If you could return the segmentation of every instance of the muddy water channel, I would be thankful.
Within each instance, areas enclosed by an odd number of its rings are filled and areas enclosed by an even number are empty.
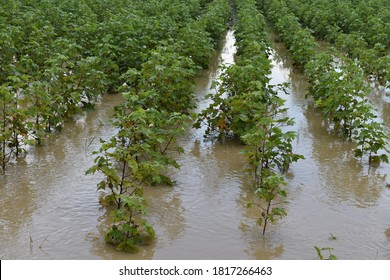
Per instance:
[[[294,128],[300,135],[294,144],[297,152],[302,154],[307,158],[293,165],[287,176],[289,203],[286,208],[288,216],[269,228],[264,238],[255,222],[258,213],[245,207],[251,199],[248,176],[243,170],[246,164],[239,144],[228,141],[224,143],[204,141],[202,129],[189,131],[187,135],[178,140],[186,152],[176,158],[181,166],[180,170],[171,170],[176,184],[172,187],[161,186],[146,188],[146,195],[149,205],[148,219],[155,227],[157,239],[152,245],[142,247],[137,255],[117,252],[103,241],[104,229],[107,223],[107,214],[99,207],[96,186],[100,176],[85,176],[84,172],[92,163],[91,151],[98,149],[98,138],[109,138],[114,132],[108,123],[114,105],[120,102],[120,96],[112,95],[105,96],[96,110],[78,115],[75,120],[67,123],[63,132],[50,136],[45,147],[32,147],[25,157],[10,165],[5,176],[0,176],[0,259],[317,259],[313,246],[334,248],[333,253],[340,259],[390,259],[390,188],[385,186],[389,181],[390,167],[387,163],[369,170],[366,164],[354,159],[351,144],[336,135],[328,133],[321,114],[305,98],[306,83],[302,74],[292,69],[282,46],[274,45],[272,83],[291,82],[291,93],[284,96],[290,114],[296,121]],[[233,32],[228,32],[222,51],[214,56],[208,70],[201,73],[197,79],[197,94],[199,101],[199,110],[207,106],[206,94],[212,92],[210,88],[212,82],[219,74],[217,65],[233,63],[235,49]],[[389,128],[390,111],[383,106],[380,113]],[[332,234],[337,239],[331,240]]]

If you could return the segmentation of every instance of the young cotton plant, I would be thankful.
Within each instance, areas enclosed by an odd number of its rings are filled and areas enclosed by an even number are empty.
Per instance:
[[[93,153],[97,155],[94,161],[94,165],[88,170],[86,174],[98,172],[103,173],[103,180],[97,184],[98,190],[101,190],[100,203],[104,206],[114,205],[117,209],[113,212],[114,218],[113,223],[106,233],[106,241],[113,244],[119,249],[131,252],[136,251],[138,245],[143,244],[154,238],[153,228],[141,217],[146,214],[146,203],[143,194],[144,185],[162,184],[172,184],[171,180],[165,173],[169,167],[179,168],[178,163],[169,156],[168,151],[173,148],[180,152],[182,150],[174,144],[176,137],[185,131],[185,123],[188,123],[188,116],[180,113],[171,113],[151,107],[146,109],[144,107],[146,95],[126,95],[126,101],[115,108],[115,116],[114,125],[119,129],[117,133],[107,141],[101,140],[101,147],[98,151]]]
[[[274,112],[270,116],[268,111],[257,114],[255,118],[256,126],[246,134],[241,137],[246,145],[245,151],[248,161],[253,168],[255,187],[254,185],[255,202],[247,204],[249,208],[255,205],[259,207],[261,211],[261,216],[258,220],[258,224],[263,227],[263,235],[265,234],[267,226],[269,222],[274,223],[278,218],[282,218],[287,214],[283,206],[287,194],[285,189],[286,183],[282,174],[287,171],[291,163],[295,162],[304,157],[298,154],[293,153],[292,142],[296,136],[295,131],[283,131],[282,127],[287,126],[291,126],[294,122],[290,117],[281,117],[286,113],[286,108],[277,107]],[[283,100],[274,95],[275,102],[283,104]]]

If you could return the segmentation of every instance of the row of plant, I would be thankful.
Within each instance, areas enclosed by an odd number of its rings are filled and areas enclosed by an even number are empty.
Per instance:
[[[384,131],[383,124],[377,121],[373,112],[373,108],[367,97],[371,89],[366,85],[363,72],[357,61],[338,54],[332,47],[320,53],[318,45],[308,29],[301,27],[298,19],[287,6],[284,0],[260,0],[260,6],[265,12],[268,18],[273,24],[289,51],[294,62],[302,66],[310,84],[309,89],[309,94],[333,126],[333,130],[345,134],[348,139],[356,143],[355,156],[362,158],[366,154],[369,164],[382,161],[388,162],[387,136]]]
[[[341,1],[325,0],[316,1],[286,0],[287,5],[304,26],[308,27],[318,39],[326,40],[353,59],[358,59],[366,74],[383,86],[390,86],[390,58],[389,54],[390,48],[390,9],[389,2],[380,0],[362,1],[353,1],[345,0]]]
[[[302,24],[311,28],[317,38],[327,39],[331,30],[335,28],[339,29],[342,33],[347,34],[355,33],[363,37],[367,44],[372,47],[378,44],[384,45],[388,51],[390,48],[390,3],[385,0],[318,0],[286,0],[286,3],[289,7],[300,20]]]
[[[185,43],[195,35],[191,32],[202,32],[201,24],[196,20],[204,7],[210,1],[204,0],[145,1],[133,0],[44,0],[40,1],[22,0],[4,0],[0,6],[0,144],[0,166],[4,170],[8,162],[22,154],[28,145],[42,144],[49,132],[59,130],[67,119],[84,108],[92,108],[101,94],[116,92],[124,82],[124,75],[130,67],[139,69],[146,60],[151,50],[168,38],[181,41],[183,45],[178,47],[189,51],[194,50],[194,58],[204,66],[207,62],[207,52],[212,46],[209,42],[193,41],[191,45]],[[205,23],[208,29],[212,30],[212,20]]]
[[[264,235],[268,223],[287,215],[281,200],[286,197],[285,182],[283,175],[291,163],[303,157],[292,152],[292,142],[296,136],[295,131],[285,131],[287,127],[293,124],[293,120],[286,115],[287,108],[283,108],[284,100],[278,96],[278,92],[285,89],[285,85],[274,86],[270,84],[271,63],[268,57],[269,50],[266,38],[264,17],[256,8],[254,0],[235,0],[237,11],[237,20],[235,33],[237,49],[235,64],[224,68],[221,76],[215,86],[217,91],[214,95],[210,95],[212,102],[208,108],[199,113],[196,125],[198,128],[204,121],[207,125],[206,136],[220,138],[229,137],[240,140],[245,146],[245,153],[251,167],[249,171],[253,176],[255,199],[247,207],[255,205],[260,209],[258,223],[262,226]]]
[[[140,245],[149,243],[155,236],[153,226],[145,220],[146,208],[146,203],[143,191],[145,186],[160,184],[172,184],[169,174],[170,168],[180,168],[173,156],[175,152],[182,152],[182,148],[177,145],[176,140],[179,135],[184,133],[191,123],[190,110],[195,107],[194,84],[194,77],[201,68],[207,66],[207,60],[225,32],[230,9],[228,0],[215,0],[206,5],[196,19],[187,19],[175,33],[163,40],[147,54],[147,59],[141,64],[140,68],[129,68],[120,78],[124,81],[120,89],[125,99],[123,103],[115,107],[115,113],[112,124],[118,129],[116,134],[108,140],[101,140],[101,148],[94,153],[96,157],[93,165],[86,174],[98,172],[103,175],[102,181],[98,183],[98,188],[101,192],[100,203],[104,206],[113,207],[114,218],[106,234],[106,241],[116,246],[118,250],[133,252],[137,251]]]

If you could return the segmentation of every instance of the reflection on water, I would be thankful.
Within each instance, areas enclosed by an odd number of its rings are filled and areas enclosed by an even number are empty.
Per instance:
[[[269,228],[264,238],[256,222],[259,212],[255,209],[247,209],[246,204],[252,200],[251,179],[244,171],[246,163],[239,144],[227,141],[222,143],[203,140],[204,129],[192,130],[178,141],[186,153],[177,156],[181,169],[172,171],[175,186],[158,186],[145,188],[149,209],[148,219],[155,227],[157,238],[153,244],[141,247],[138,254],[130,254],[118,252],[104,241],[104,234],[110,218],[98,203],[96,184],[100,179],[99,175],[85,176],[84,172],[92,164],[93,158],[90,153],[99,147],[98,138],[109,138],[115,131],[106,123],[112,113],[112,107],[121,100],[120,96],[112,95],[105,97],[96,111],[85,112],[67,124],[62,132],[50,136],[45,147],[32,147],[25,157],[10,165],[6,175],[0,178],[0,259],[316,259],[317,255],[312,246],[334,247],[333,253],[340,259],[390,259],[390,188],[386,187],[390,166],[382,163],[378,168],[368,170],[367,165],[353,157],[353,145],[339,136],[328,132],[321,115],[305,97],[307,83],[300,70],[294,70],[282,45],[274,44],[272,83],[290,82],[290,95],[283,95],[289,116],[295,118],[293,129],[299,133],[294,145],[295,151],[304,155],[306,159],[293,164],[287,176],[288,204],[286,208],[289,215]],[[197,79],[198,111],[210,104],[205,95],[210,92],[211,81],[220,75],[218,67],[221,63],[232,63],[235,50],[233,32],[228,32],[222,52],[212,58],[209,69],[202,72]],[[375,103],[388,129],[390,117],[389,103]],[[329,240],[330,233],[336,236],[336,240]]]

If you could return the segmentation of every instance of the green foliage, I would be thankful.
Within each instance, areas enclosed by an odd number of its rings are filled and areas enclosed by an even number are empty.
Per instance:
[[[113,201],[120,207],[121,203],[120,195],[126,193],[135,194],[143,184],[165,183],[170,182],[163,173],[170,165],[178,169],[178,164],[167,155],[168,149],[171,149],[176,137],[185,131],[185,125],[188,121],[188,116],[178,113],[170,113],[154,108],[150,108],[144,109],[139,96],[132,95],[127,97],[127,101],[116,108],[116,118],[113,124],[119,128],[119,132],[108,141],[101,140],[102,145],[95,159],[95,165],[86,173],[92,173],[99,171],[105,175],[105,179],[99,183],[99,189],[109,189],[111,193],[105,194],[102,198],[103,203]]]
[[[96,153],[95,163],[86,173],[101,172],[105,177],[98,185],[98,190],[102,191],[100,199],[101,205],[106,206],[113,203],[116,207],[114,223],[106,233],[106,240],[116,246],[118,250],[133,252],[137,250],[137,245],[145,243],[145,241],[155,238],[153,228],[147,223],[138,221],[134,216],[146,214],[145,201],[143,194],[143,185],[164,184],[170,184],[171,180],[164,174],[170,166],[179,168],[179,164],[167,153],[171,149],[181,152],[180,148],[174,146],[176,137],[185,131],[185,125],[190,120],[186,114],[166,112],[163,108],[149,107],[148,99],[153,101],[155,96],[148,96],[149,92],[139,95],[128,93],[125,96],[127,100],[115,108],[115,117],[113,124],[120,130],[108,141],[101,140],[101,148]]]
[[[13,106],[3,112],[3,123],[4,147],[12,146],[12,148],[2,148],[3,162],[8,162],[13,156],[17,156],[25,145],[42,144],[47,134],[61,128],[68,118],[86,108],[93,108],[98,97],[104,93],[145,91],[152,92],[165,109],[169,108],[170,112],[188,112],[194,105],[194,86],[193,79],[200,67],[207,67],[209,57],[226,29],[225,25],[230,13],[228,0],[218,0],[208,3],[198,0],[173,0],[153,1],[123,0],[108,1],[104,0],[49,0],[40,1],[17,0],[4,2],[0,8],[0,85],[4,91],[9,91],[2,101]],[[128,83],[128,72],[130,68],[141,72],[138,88],[123,89],[122,85]],[[7,134],[10,129],[13,138]]]
[[[143,64],[140,73],[133,72],[128,73],[130,81],[129,90],[133,92],[148,91],[156,92],[153,97],[154,102],[166,110],[173,112],[186,111],[194,107],[193,101],[194,97],[194,83],[193,79],[196,73],[199,69],[189,57],[182,56],[169,46],[164,44],[152,51],[149,60]]]
[[[139,219],[137,216],[146,214],[146,207],[144,198],[136,195],[129,196],[125,195],[121,195],[122,207],[114,212],[114,222],[110,229],[106,233],[105,239],[109,243],[115,245],[117,250],[134,253],[138,251],[138,245],[148,244],[151,240],[155,238],[155,233],[152,226],[147,222]]]
[[[197,65],[203,68],[207,68],[210,57],[213,50],[213,42],[211,37],[205,28],[201,21],[191,21],[185,26],[179,30],[179,34],[178,39],[180,40],[175,42],[175,45],[177,48],[176,52],[180,52],[183,56],[187,57],[191,57],[192,61]]]
[[[329,9],[334,9],[330,5],[330,1],[324,0],[307,3],[300,0],[264,0],[259,1],[267,16],[273,23],[290,52],[295,63],[303,66],[305,74],[309,81],[309,94],[314,100],[316,106],[322,109],[325,116],[333,125],[334,131],[343,133],[350,140],[355,142],[358,146],[355,151],[356,156],[361,157],[365,154],[368,154],[369,164],[388,161],[387,135],[383,131],[383,125],[375,121],[376,116],[372,113],[373,109],[367,97],[370,89],[365,82],[366,78],[362,66],[362,62],[355,59],[361,57],[366,65],[377,65],[376,58],[380,57],[379,53],[384,53],[384,47],[379,43],[375,46],[375,50],[365,51],[367,43],[361,38],[360,33],[351,31],[360,28],[354,19],[357,15],[353,13],[342,20],[349,23],[342,26],[336,26],[329,24],[328,20],[338,20],[329,15]],[[310,19],[315,22],[316,27],[328,26],[328,30],[316,29],[319,35],[329,31],[338,48],[348,53],[351,58],[341,55],[332,47],[323,52],[319,52],[319,47],[308,29],[302,28],[300,20],[309,25]],[[380,64],[381,70],[374,66],[370,69],[370,74],[375,74],[379,80],[384,81],[388,75],[388,66]],[[346,35],[338,33],[340,29],[349,30]],[[336,2],[340,9],[346,1]],[[306,11],[313,11],[313,14],[308,15]],[[299,11],[304,13],[298,18]],[[313,7],[319,7],[314,13]],[[345,6],[341,11],[345,12]]]
[[[315,54],[318,47],[318,43],[316,43],[309,29],[302,28],[297,17],[293,15],[284,0],[262,0],[261,6],[269,20],[273,23],[281,38],[290,52],[294,63],[298,65],[303,66],[312,59]]]
[[[205,67],[213,49],[212,42],[216,43],[219,39],[221,28],[218,24],[225,24],[227,19],[224,15],[229,13],[227,9],[218,9],[229,2],[225,0],[216,0],[206,6],[204,14],[199,18],[200,8],[197,1],[191,1],[190,5],[185,1],[176,1],[172,3],[167,1],[148,1],[145,7],[140,7],[140,14],[148,14],[150,21],[145,21],[138,16],[127,24],[133,24],[126,30],[132,34],[140,32],[139,36],[125,36],[122,41],[118,42],[119,50],[115,43],[116,37],[106,36],[101,46],[105,48],[103,53],[110,61],[111,69],[120,72],[112,76],[118,77],[122,84],[116,88],[123,94],[125,100],[115,108],[115,113],[112,124],[119,130],[109,141],[101,140],[101,148],[95,154],[94,164],[86,173],[101,172],[105,178],[97,186],[101,193],[100,202],[104,207],[114,203],[116,207],[113,223],[106,233],[106,241],[115,245],[117,249],[129,252],[137,252],[139,244],[145,244],[155,237],[153,227],[142,218],[146,215],[146,203],[143,194],[144,186],[160,184],[173,184],[167,173],[170,167],[179,168],[178,164],[172,157],[173,152],[183,152],[182,148],[177,145],[176,140],[178,136],[186,131],[191,121],[190,111],[194,106],[194,78],[198,70]],[[214,30],[207,30],[207,18],[215,14],[218,23]],[[89,65],[100,61],[100,57],[92,58],[79,66]],[[104,80],[106,76],[102,68],[93,73]],[[122,29],[118,29],[117,23],[111,22],[119,36],[123,36]],[[135,52],[137,57],[136,62],[129,62],[130,54]],[[118,50],[125,60],[115,54]],[[79,70],[84,75],[84,67]],[[90,92],[85,87],[83,93]],[[138,50],[139,46],[146,50]]]
[[[388,139],[388,135],[383,132],[383,124],[373,121],[371,122],[363,123],[360,128],[360,132],[355,134],[354,139],[358,146],[355,150],[355,156],[359,157],[363,157],[364,154],[368,154],[369,163],[372,164],[374,163],[377,164],[380,162],[389,162],[388,157],[388,153],[390,153],[386,139]]]
[[[360,0],[354,1],[348,0],[338,1],[326,0],[314,1],[292,0],[284,0],[284,2],[304,26],[309,28],[317,38],[324,39],[335,45],[338,49],[345,53],[351,58],[359,60],[360,63],[366,74],[383,86],[387,83],[386,76],[390,69],[390,62],[388,56],[390,37],[390,7],[388,1],[378,0],[364,1]]]
[[[337,257],[334,255],[332,253],[333,248],[328,247],[320,248],[316,246],[314,246],[315,250],[316,250],[318,259],[321,260],[337,260]],[[329,255],[328,258],[325,259],[324,255],[323,254],[324,251],[328,251]]]
[[[202,17],[200,21],[201,21],[204,26],[206,32],[210,33],[214,46],[216,48],[223,37],[226,32],[226,23],[229,18],[230,14],[230,5],[229,1],[225,0],[214,0],[209,3],[205,8],[206,10]]]
[[[173,184],[167,173],[169,168],[179,168],[178,164],[172,157],[172,153],[184,151],[176,143],[176,138],[186,130],[191,121],[189,115],[194,106],[194,77],[201,68],[206,68],[212,53],[223,37],[230,14],[230,4],[228,0],[205,1],[201,0],[155,0],[149,1],[127,0],[45,0],[39,1],[23,0],[5,1],[0,7],[0,163],[3,170],[8,162],[19,154],[26,145],[43,144],[47,134],[61,127],[68,118],[86,108],[92,108],[101,94],[118,92],[124,95],[125,101],[116,108],[112,124],[117,128],[117,134],[107,140],[101,140],[101,148],[94,153],[95,161],[86,173],[100,172],[103,176],[97,187],[101,193],[100,202],[104,207],[114,203],[116,207],[114,222],[106,234],[107,241],[114,244],[119,250],[134,251],[148,239],[154,238],[153,227],[140,217],[147,213],[143,190],[144,185]]]
[[[282,218],[287,215],[286,209],[277,206],[285,202],[283,200],[288,195],[283,187],[286,183],[281,175],[275,173],[268,169],[269,170],[263,170],[263,174],[260,175],[256,187],[255,194],[258,201],[256,204],[261,210],[261,218],[260,216],[257,222],[259,225],[263,227],[262,233],[265,234],[268,222],[274,223],[277,218]],[[276,199],[279,202],[275,202]]]
[[[287,85],[283,84],[275,86],[269,84],[269,77],[271,66],[268,56],[268,46],[264,29],[265,25],[263,15],[256,10],[255,1],[249,0],[236,2],[238,12],[235,35],[237,39],[236,43],[238,48],[236,59],[236,64],[223,68],[219,81],[215,83],[216,93],[208,96],[212,99],[210,106],[198,114],[198,118],[195,127],[200,127],[203,122],[207,123],[206,136],[219,138],[228,137],[238,139],[246,145],[245,151],[249,164],[253,167],[255,202],[248,203],[248,207],[256,205],[261,209],[261,215],[257,223],[263,226],[263,235],[269,222],[273,222],[287,214],[284,208],[277,206],[285,201],[280,198],[285,198],[287,193],[284,188],[286,182],[281,174],[287,170],[291,163],[295,162],[303,157],[292,152],[292,142],[296,136],[295,132],[289,131],[285,132],[283,127],[292,125],[294,121],[286,116],[287,109],[283,108],[284,100],[278,96],[278,92],[286,91]]]
[[[255,167],[255,174],[257,173],[262,174],[263,170],[272,169],[277,169],[283,172],[287,171],[291,163],[295,162],[303,157],[293,153],[292,148],[292,142],[296,136],[295,131],[283,132],[280,126],[284,126],[293,124],[292,120],[288,118],[274,119],[263,115],[258,121],[255,128],[247,132],[242,138],[245,144],[249,147],[246,151],[249,161]]]
[[[318,107],[322,108],[325,115],[334,125],[335,130],[341,130],[349,139],[354,141],[358,146],[355,151],[355,156],[361,157],[365,154],[368,154],[370,164],[373,163],[373,155],[377,161],[388,162],[387,155],[388,151],[386,139],[389,137],[383,132],[383,124],[373,121],[376,117],[372,112],[372,106],[367,97],[369,89],[365,84],[363,74],[360,69],[356,64],[352,64],[347,58],[343,64],[338,64],[330,54],[325,55],[317,55],[317,59],[308,63],[305,70],[310,82],[309,92],[313,97]],[[384,153],[377,155],[379,151]]]

